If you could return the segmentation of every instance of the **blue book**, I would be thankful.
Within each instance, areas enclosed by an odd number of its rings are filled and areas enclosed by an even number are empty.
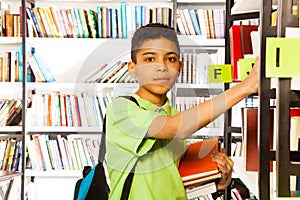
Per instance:
[[[39,56],[36,55],[36,53],[34,53],[32,54],[34,58],[37,63],[40,70],[41,71],[43,76],[44,76],[46,82],[55,82],[56,80],[54,76],[47,65],[45,63],[41,62],[41,59],[37,57]]]
[[[98,37],[98,38],[102,38],[103,37],[102,34],[102,8],[101,6],[97,6],[97,17],[98,15],[97,20],[97,25],[98,31],[97,29]]]
[[[140,27],[141,25],[142,27],[142,19],[141,15],[142,17],[142,13],[141,9],[142,11],[142,6],[137,5],[136,7],[135,5],[135,23],[136,27],[135,27],[136,29]]]
[[[128,37],[127,34],[127,21],[126,6],[126,2],[121,2],[120,5],[121,19],[121,23],[120,21],[122,29],[121,31],[122,33],[122,38],[126,39]]]
[[[143,4],[140,9],[141,9],[141,17],[140,15],[141,19],[141,23],[142,27],[144,24],[145,26],[147,22],[146,21],[146,8]]]
[[[201,35],[200,27],[196,14],[195,10],[191,9],[190,8],[189,12],[192,22],[196,35]]]
[[[118,36],[118,29],[117,18],[118,12],[117,14],[117,10],[118,9],[114,8],[109,9],[112,11],[110,13],[111,17],[110,15],[111,23],[111,37],[113,38],[117,38]]]
[[[18,79],[20,83],[21,82],[23,81],[23,52],[22,54],[23,50],[23,46],[21,43],[19,46],[19,54],[18,58],[19,68],[19,75]]]
[[[44,37],[42,30],[38,22],[36,16],[35,18],[34,12],[32,8],[27,8],[29,12],[28,14],[30,14],[32,20],[35,27],[36,27],[36,31],[37,31],[39,37]]]
[[[37,64],[40,71],[43,76],[45,81],[48,82],[54,82],[56,81],[54,76],[47,65],[43,62],[41,60],[36,54],[35,49],[34,47],[31,47],[30,53],[34,58],[34,59]]]

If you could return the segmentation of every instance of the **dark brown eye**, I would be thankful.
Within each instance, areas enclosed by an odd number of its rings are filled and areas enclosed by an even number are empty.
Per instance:
[[[153,62],[155,60],[153,59],[155,58],[149,57],[144,60],[148,62]]]

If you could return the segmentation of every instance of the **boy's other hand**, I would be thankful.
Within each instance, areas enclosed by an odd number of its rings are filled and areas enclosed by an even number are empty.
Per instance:
[[[224,148],[219,152],[215,152],[212,158],[213,161],[217,162],[219,169],[219,170],[221,173],[221,177],[217,183],[217,190],[222,190],[226,189],[229,184],[230,184],[232,176],[233,165],[234,165],[233,161],[227,155]]]

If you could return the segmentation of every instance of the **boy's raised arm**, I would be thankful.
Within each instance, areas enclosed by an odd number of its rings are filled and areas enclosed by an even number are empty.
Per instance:
[[[190,109],[184,111],[174,116],[160,116],[155,119],[150,126],[147,134],[149,137],[160,138],[169,138],[167,139],[175,138],[184,139],[188,137],[196,131],[200,129],[205,126],[212,121],[221,114],[225,112],[240,101],[246,97],[258,91],[258,69],[259,59],[257,58],[255,63],[253,69],[249,75],[245,80],[213,98],[212,99]]]

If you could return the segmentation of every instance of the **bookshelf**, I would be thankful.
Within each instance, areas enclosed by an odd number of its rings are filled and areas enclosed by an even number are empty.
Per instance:
[[[276,192],[278,197],[291,197],[292,193],[294,189],[290,188],[290,179],[292,175],[299,175],[300,170],[300,166],[298,161],[299,155],[299,151],[290,151],[290,140],[292,140],[289,135],[290,131],[290,107],[294,105],[299,106],[299,90],[291,90],[291,78],[284,78],[278,77],[278,84],[276,88],[276,95],[277,103],[276,107],[278,116],[277,117],[276,136],[277,134],[276,142],[277,144],[275,152],[266,151],[268,154],[275,153],[274,159],[272,159],[276,161]],[[279,5],[278,16],[279,18],[277,28],[277,37],[285,37],[286,27],[299,27],[299,4],[290,0],[285,3],[279,1]],[[292,6],[294,5],[298,6],[298,11],[297,15],[292,15]],[[262,57],[261,66],[267,67],[266,62],[266,57]],[[269,13],[269,4],[265,3],[267,8],[264,7],[263,12],[266,8],[266,15],[271,14]],[[266,40],[266,36],[270,36],[267,34],[262,36],[262,45]],[[264,70],[262,70],[261,78],[261,82],[264,82]],[[268,25],[265,20],[262,26],[268,29]],[[259,174],[260,178],[264,177],[268,177],[268,174]],[[271,191],[266,188],[262,188],[260,192],[265,193],[262,189],[265,189],[265,191]],[[263,151],[260,152],[260,158],[266,153]],[[260,113],[261,118],[264,117],[263,110]],[[262,141],[267,138],[260,136],[260,140]],[[260,132],[264,131],[261,128]],[[266,17],[263,19],[267,19],[267,15]],[[261,86],[263,89],[264,85]],[[265,164],[263,162],[261,165]],[[283,103],[288,102],[290,103]]]
[[[243,161],[236,160],[235,172],[246,184],[259,199],[273,199],[276,197],[284,198],[282,197],[290,198],[293,194],[292,190],[290,187],[290,180],[291,176],[299,175],[299,165],[293,161],[298,161],[299,151],[290,151],[290,106],[299,106],[299,91],[295,84],[291,88],[291,82],[296,81],[294,78],[266,78],[266,39],[269,37],[284,37],[284,32],[286,27],[298,27],[298,16],[292,15],[292,1],[282,2],[278,5],[273,5],[272,1],[261,1],[260,6],[260,12],[245,12],[241,14],[230,15],[230,10],[233,5],[233,1],[227,0],[227,12],[229,17],[227,19],[227,30],[232,25],[232,21],[236,20],[254,18],[260,17],[260,77],[259,81],[260,85],[259,100],[259,120],[258,124],[259,140],[259,171],[254,173],[245,171],[240,165]],[[276,99],[276,125],[274,134],[276,139],[276,150],[270,149],[270,135],[265,133],[270,132],[270,124],[271,120],[269,115],[270,101]],[[278,15],[280,19],[277,26],[271,26],[271,14],[276,7],[280,8]],[[227,127],[230,128],[231,118],[230,112],[227,112],[226,119]],[[270,174],[270,162],[275,161],[273,165],[277,167],[274,172]],[[229,53],[229,40],[225,40],[225,47]],[[230,54],[226,54],[226,61],[230,63]],[[230,131],[226,142],[230,143]],[[253,188],[253,185],[258,186]]]
[[[26,53],[29,47],[33,46],[38,54],[51,69],[56,79],[56,82],[48,83],[26,82],[27,73],[25,64],[23,67],[23,82],[18,83],[6,82],[0,82],[0,88],[8,88],[3,93],[15,97],[18,95],[23,99],[30,97],[32,91],[57,91],[72,92],[85,91],[101,93],[105,94],[113,92],[113,96],[117,96],[122,95],[126,92],[134,91],[137,86],[135,83],[106,83],[102,84],[96,83],[83,83],[82,78],[105,62],[110,64],[119,59],[129,59],[130,37],[124,39],[116,38],[70,38],[32,37],[33,31],[30,29],[28,37],[0,37],[0,52],[9,49],[18,50],[20,44],[23,44],[23,64],[27,61]],[[47,171],[38,171],[26,169],[25,154],[22,163],[23,168],[22,183],[21,187],[22,191],[21,198],[25,198],[25,188],[28,177],[35,177],[35,186],[38,193],[38,199],[72,199],[75,183],[81,176],[81,170]],[[23,148],[23,152],[27,152],[26,145],[27,145],[26,136],[36,134],[45,134],[55,136],[59,134],[66,135],[75,134],[90,138],[100,138],[101,126],[81,127],[39,126],[33,126],[30,124],[31,118],[28,113],[31,109],[27,109],[27,115],[23,114],[23,121],[22,126],[6,127],[0,127],[1,133],[9,134],[22,133]],[[224,55],[224,38],[213,39],[201,38],[200,36],[188,35],[179,35],[180,45],[185,52],[198,54],[200,53],[215,54]],[[193,2],[170,0],[158,1],[142,0],[138,2],[129,0],[128,4],[134,6],[141,3],[150,7],[166,7],[170,8],[174,11],[177,6],[181,8],[218,8],[224,8],[226,2],[222,0],[211,1],[203,0],[196,0]],[[223,91],[223,84],[217,84],[213,85],[205,83],[177,83],[172,97],[179,96],[215,95]],[[118,8],[121,1],[105,1],[99,2],[85,1],[83,6],[87,9],[96,9],[96,5]],[[72,7],[82,7],[82,2],[78,1],[53,1],[57,9],[64,9]],[[43,7],[45,8],[49,6],[49,1],[38,1],[28,2],[22,0],[22,6]],[[207,128],[197,135],[204,136],[210,134],[217,135],[221,135],[223,127],[217,128]],[[20,3],[12,0],[11,11],[15,13],[19,12]],[[64,197],[58,196],[54,196],[53,190],[60,194],[64,193]],[[175,15],[173,11],[172,24],[176,25]],[[26,16],[26,12],[24,9],[21,15]],[[25,18],[23,18],[22,24],[26,24]],[[50,184],[54,189],[49,191]],[[23,33],[27,32],[23,26]],[[10,90],[10,88],[16,88],[16,90]],[[62,187],[67,185],[68,188]]]

